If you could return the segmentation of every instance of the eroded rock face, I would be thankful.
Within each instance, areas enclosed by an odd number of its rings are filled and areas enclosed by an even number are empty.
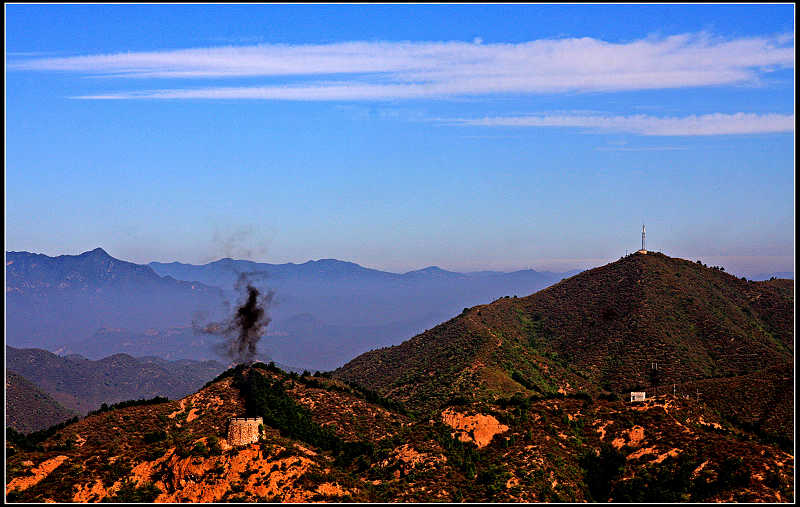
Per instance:
[[[93,483],[83,484],[78,484],[76,487],[76,491],[71,501],[81,503],[94,502],[107,496],[108,492],[100,479],[96,479]]]
[[[163,456],[155,460],[140,463],[132,469],[130,474],[106,490],[100,481],[79,486],[73,498],[75,502],[97,501],[114,494],[125,480],[129,480],[139,487],[151,483],[163,492],[154,501],[158,503],[191,502],[220,502],[232,495],[243,494],[265,500],[273,499],[285,502],[306,502],[316,494],[328,497],[342,496],[351,493],[336,483],[324,482],[311,489],[302,483],[301,479],[315,464],[315,453],[286,456],[286,449],[278,446],[266,451],[258,443],[222,455],[205,457],[191,456],[181,458],[171,449]]]
[[[617,438],[612,441],[612,445],[617,449],[621,448],[625,445],[632,447],[638,447],[644,438],[644,428],[637,425],[627,431],[628,437],[627,441],[622,437]]]
[[[371,443],[377,451],[346,463],[329,450],[287,437],[268,425],[257,443],[231,446],[226,437],[228,420],[246,412],[240,396],[228,377],[187,398],[159,404],[128,407],[92,416],[69,426],[44,443],[43,450],[18,452],[7,460],[10,487],[24,487],[11,497],[20,501],[97,502],[139,497],[158,502],[312,502],[316,501],[399,502],[459,501],[538,502],[585,501],[585,479],[580,467],[581,453],[611,444],[626,456],[622,480],[639,477],[650,468],[680,457],[695,470],[691,478],[712,483],[728,456],[740,456],[751,480],[745,486],[698,499],[702,501],[783,501],[793,496],[794,457],[774,447],[733,438],[713,425],[714,417],[690,401],[667,396],[636,406],[599,399],[590,404],[578,398],[532,400],[523,419],[516,405],[462,404],[433,413],[431,419],[411,419],[339,389],[326,390],[323,379],[311,386],[287,377],[285,390],[311,412],[316,424],[331,427],[343,442]],[[469,477],[461,447],[441,439],[442,421],[447,434],[481,448],[478,470],[494,469],[493,494],[487,494],[486,474]],[[166,439],[148,441],[157,431],[168,434]],[[67,440],[77,444],[67,449],[62,446]]]
[[[412,446],[408,444],[403,444],[392,452],[389,457],[381,462],[380,466],[384,468],[394,468],[398,476],[407,474],[414,470],[428,469],[439,466],[446,461],[446,457],[442,455],[420,452]]]
[[[469,415],[455,411],[451,408],[447,408],[441,415],[443,423],[451,427],[455,430],[453,436],[464,442],[473,442],[480,448],[484,447],[489,444],[495,435],[507,431],[509,427],[500,423],[494,416],[481,414]]]
[[[49,475],[55,469],[68,459],[68,456],[60,455],[43,462],[30,470],[31,475],[15,478],[9,482],[6,488],[6,494],[12,491],[22,491],[38,483]]]

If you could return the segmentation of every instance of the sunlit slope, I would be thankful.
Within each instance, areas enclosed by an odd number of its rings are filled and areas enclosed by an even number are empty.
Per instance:
[[[397,502],[466,501],[470,502],[693,501],[792,501],[794,461],[790,445],[774,445],[731,425],[701,403],[666,393],[639,404],[578,395],[515,397],[488,402],[453,400],[453,404],[419,418],[398,404],[357,387],[323,376],[288,374],[268,365],[229,369],[196,393],[176,401],[160,399],[127,402],[40,434],[7,441],[7,500],[14,502],[305,502],[318,501]],[[244,415],[263,418],[263,432],[258,443],[228,442],[227,419]]]
[[[657,253],[631,255],[604,266],[584,272],[524,298],[503,298],[489,304],[466,309],[461,315],[397,346],[367,352],[335,371],[334,376],[367,386],[387,396],[421,408],[435,408],[453,397],[488,397],[521,391],[547,394],[554,391],[597,390],[623,391],[707,378],[741,375],[793,361],[793,285],[792,281],[753,282],[739,279],[718,269]]]

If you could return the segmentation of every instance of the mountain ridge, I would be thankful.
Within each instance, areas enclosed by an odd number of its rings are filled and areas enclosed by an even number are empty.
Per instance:
[[[160,276],[149,267],[115,259],[98,248],[79,255],[65,255],[53,257],[25,252],[6,252],[7,342],[14,346],[56,347],[85,338],[90,332],[103,327],[124,327],[133,329],[168,326],[177,323],[190,323],[194,315],[203,308],[210,311],[222,306],[223,292],[218,288],[199,283],[186,282]]]
[[[47,428],[72,418],[77,413],[64,407],[38,386],[23,376],[7,368],[6,375],[6,402],[5,406],[6,414],[6,427],[11,428],[21,433],[29,433]]]
[[[792,501],[794,458],[788,451],[753,439],[753,435],[731,426],[696,401],[665,394],[638,404],[582,396],[514,397],[489,403],[457,401],[429,416],[417,417],[373,393],[325,376],[292,375],[259,363],[227,370],[199,391],[180,400],[125,404],[44,433],[44,440],[13,439],[7,444],[9,481],[6,489],[8,501],[98,502],[102,501],[191,502],[306,502],[315,501],[376,502],[519,502]],[[228,442],[226,420],[245,415],[263,417],[261,436],[253,443]]]
[[[278,264],[231,258],[228,257],[201,264],[194,264],[175,261],[166,263],[154,261],[147,264],[158,273],[174,273],[179,269],[184,271],[183,280],[187,277],[189,273],[201,273],[204,268],[219,267],[232,271],[237,277],[239,273],[260,273],[278,279],[283,276],[287,276],[291,269],[295,269],[299,273],[292,276],[307,276],[317,274],[321,272],[329,274],[353,274],[358,273],[387,280],[401,280],[426,276],[438,277],[443,276],[465,277],[498,276],[521,274],[541,274],[550,276],[567,275],[573,274],[578,270],[572,270],[565,272],[538,271],[531,269],[527,269],[508,271],[496,271],[488,270],[469,272],[464,272],[445,270],[438,266],[429,266],[403,272],[394,272],[365,267],[353,262],[330,258],[311,260],[301,263],[288,262]],[[324,268],[336,268],[331,271]],[[197,279],[203,281],[202,276]],[[210,279],[205,279],[208,284]]]
[[[745,281],[716,269],[657,253],[631,255],[604,266],[588,270],[523,298],[500,298],[492,303],[465,309],[462,314],[399,345],[365,353],[333,372],[336,378],[354,382],[401,402],[418,402],[429,408],[454,396],[467,396],[481,390],[483,397],[533,392],[631,390],[656,383],[679,383],[717,376],[742,374],[793,360],[793,291],[780,283]],[[649,370],[657,362],[659,370]]]
[[[74,412],[84,414],[99,407],[103,403],[109,404],[131,399],[165,396],[171,398],[181,397],[191,392],[225,368],[223,364],[212,361],[181,361],[169,362],[168,366],[152,361],[137,359],[127,354],[116,354],[95,361],[78,356],[62,357],[42,349],[20,349],[6,345],[6,366],[29,380],[66,408]]]
[[[280,337],[261,341],[262,352],[282,364],[296,364],[313,371],[336,368],[357,354],[374,347],[399,342],[456,314],[464,307],[487,301],[503,294],[525,294],[561,279],[562,274],[524,270],[508,273],[497,272],[455,273],[432,266],[402,274],[369,269],[352,262],[327,259],[277,265],[225,258],[200,266],[172,263],[141,265],[115,259],[100,247],[77,255],[50,256],[25,252],[7,252],[7,335],[8,345],[84,353],[99,357],[122,351],[135,356],[153,354],[177,358],[214,358],[213,337],[195,335],[190,328],[196,323],[221,321],[242,296],[236,289],[239,276],[247,273],[249,282],[265,293],[274,289],[276,293],[269,310],[273,329]],[[290,320],[299,314],[312,314],[319,325],[313,327],[314,336],[300,336]],[[118,347],[109,336],[97,336],[101,329],[119,329],[124,335],[125,347]],[[301,348],[294,344],[311,340],[324,347]],[[184,328],[177,336],[172,330]]]

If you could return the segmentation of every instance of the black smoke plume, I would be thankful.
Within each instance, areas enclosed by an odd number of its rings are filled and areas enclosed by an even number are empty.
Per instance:
[[[194,328],[203,333],[224,337],[225,341],[217,345],[216,350],[220,355],[231,358],[236,364],[253,362],[257,352],[257,345],[271,321],[268,311],[275,292],[271,290],[264,295],[248,280],[248,273],[241,273],[234,288],[244,293],[245,297],[243,302],[238,307],[234,315],[224,322],[213,322],[198,328],[197,324]]]

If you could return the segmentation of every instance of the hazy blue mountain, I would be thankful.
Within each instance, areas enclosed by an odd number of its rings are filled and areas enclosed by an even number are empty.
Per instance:
[[[220,287],[232,287],[236,282],[240,273],[250,274],[251,278],[267,277],[272,281],[309,281],[332,280],[341,282],[352,281],[384,281],[400,279],[402,275],[366,268],[354,263],[332,259],[324,259],[297,264],[293,263],[273,264],[225,258],[203,265],[195,265],[176,262],[168,263],[152,262],[148,264],[155,272],[164,276],[171,276],[180,280],[193,280]]]
[[[179,280],[192,280],[219,287],[232,287],[242,273],[249,275],[249,279],[258,280],[265,279],[272,283],[311,281],[315,282],[334,281],[339,283],[398,282],[406,282],[440,280],[475,280],[489,278],[515,280],[527,278],[536,279],[563,278],[576,274],[579,270],[574,270],[563,273],[539,272],[530,269],[511,272],[485,271],[463,273],[448,271],[436,266],[432,266],[400,274],[363,267],[355,263],[333,259],[310,260],[301,264],[290,263],[274,264],[227,258],[205,264],[197,265],[174,262],[170,263],[152,262],[147,264],[157,273],[163,276],[170,276]]]
[[[359,354],[377,348],[395,344],[407,337],[434,326],[444,319],[433,314],[413,321],[391,322],[380,325],[336,325],[325,323],[306,312],[276,323],[271,333],[262,340],[261,349],[269,356],[304,369],[326,371],[340,366]]]
[[[163,366],[189,364],[199,361],[219,361],[227,364],[230,360],[220,356],[213,347],[222,340],[215,336],[196,332],[190,327],[179,327],[160,330],[152,329],[141,332],[135,332],[123,329],[113,329],[103,328],[84,340],[60,347],[53,351],[66,359],[87,359],[96,360],[119,353],[135,356],[140,362],[150,362]],[[286,371],[295,371],[302,372],[302,368],[277,362],[278,366]],[[267,363],[273,360],[271,356],[260,352],[255,359]],[[265,342],[270,338],[264,337]]]
[[[263,359],[314,371],[331,369],[370,349],[398,343],[460,313],[466,307],[487,303],[505,295],[528,295],[576,272],[556,273],[522,270],[508,273],[489,271],[458,273],[433,266],[400,274],[366,268],[351,262],[328,259],[300,263],[271,264],[225,258],[208,264],[156,263],[140,265],[115,259],[99,248],[81,255],[52,257],[24,252],[7,252],[7,344],[15,346],[44,348],[62,354],[77,354],[96,359],[118,353],[166,358],[227,361],[214,351],[221,338],[195,332],[191,323],[204,324],[231,315],[244,294],[235,287],[241,274],[262,291],[276,291],[269,313],[273,319],[258,347]]]
[[[528,295],[578,272],[556,273],[522,270],[508,273],[489,271],[470,273],[450,272],[434,266],[399,274],[365,268],[353,263],[329,259],[296,264],[273,264],[224,259],[203,265],[150,263],[155,272],[179,279],[194,280],[223,287],[232,302],[240,297],[233,288],[241,273],[246,273],[250,282],[261,290],[275,290],[275,300],[269,311],[274,319],[268,334],[260,343],[261,350],[277,361],[312,370],[325,370],[337,367],[358,354],[374,348],[396,344],[460,313],[463,308],[486,303],[506,295]]]
[[[307,313],[319,320],[332,325],[359,326],[383,325],[389,322],[423,321],[431,315],[447,318],[457,314],[465,307],[487,302],[505,295],[527,295],[578,272],[557,273],[522,270],[508,273],[488,271],[473,273],[450,272],[437,267],[430,267],[401,274],[365,268],[350,262],[326,259],[298,264],[272,264],[226,259],[203,265],[149,263],[156,273],[182,280],[192,280],[223,288],[233,301],[237,296],[233,288],[241,273],[246,273],[250,282],[262,289],[273,289],[277,293],[271,311],[276,321]]]
[[[6,367],[18,373],[47,393],[65,408],[80,414],[96,409],[103,403],[109,404],[126,400],[161,396],[176,399],[196,391],[206,382],[225,370],[226,365],[216,361],[166,361],[150,358],[138,359],[125,354],[117,354],[95,361],[79,356],[62,357],[41,349],[22,349],[6,346]]]
[[[439,266],[431,266],[429,267],[408,272],[400,276],[404,279],[409,280],[445,280],[443,279],[453,280],[457,279],[464,280],[469,276],[462,273],[448,271],[438,267]]]
[[[190,324],[193,317],[199,311],[219,310],[223,296],[219,288],[160,276],[149,267],[115,259],[101,248],[78,255],[65,255],[53,257],[25,252],[6,252],[6,287],[7,343],[14,346],[33,346],[49,348],[85,339],[101,327],[140,330]]]
[[[794,279],[794,272],[775,272],[773,273],[763,273],[753,276],[755,277],[750,278],[755,281],[761,281],[768,280],[772,278],[783,279]]]
[[[213,350],[213,344],[219,342],[213,336],[198,334],[189,326],[162,329],[149,329],[142,332],[116,328],[101,328],[83,340],[60,347],[53,352],[68,358],[72,355],[78,355],[91,359],[99,359],[117,353],[123,353],[138,357],[157,357],[163,360],[207,360],[211,359],[222,360]]]
[[[365,351],[395,343],[397,338],[413,335],[420,325],[417,321],[389,323],[383,325],[363,326],[332,325],[319,321],[310,314],[300,314],[293,317],[272,323],[259,344],[260,353],[258,359],[265,363],[274,360],[278,366],[287,371],[318,370],[323,371],[333,369]],[[134,332],[123,329],[101,329],[86,339],[57,348],[54,352],[68,359],[98,359],[118,353],[170,360],[186,359],[199,361],[208,360],[227,361],[216,352],[215,346],[223,339],[215,336],[199,333],[189,327],[158,330],[154,329],[143,332]],[[436,325],[442,319],[431,314],[424,322],[422,329]]]

